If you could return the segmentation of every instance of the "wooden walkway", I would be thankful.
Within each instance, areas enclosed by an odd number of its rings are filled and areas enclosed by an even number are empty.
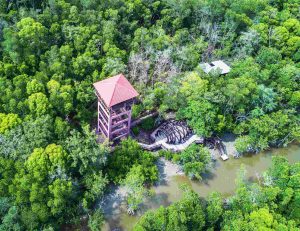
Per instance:
[[[147,144],[141,143],[139,141],[139,144],[142,148],[146,150],[151,151],[155,150],[160,149],[168,150],[174,152],[180,152],[187,148],[187,147],[193,143],[198,144],[203,144],[204,142],[204,138],[196,135],[192,135],[187,141],[181,144],[170,144],[166,143],[167,139],[166,138],[164,139],[159,140],[151,144]],[[229,157],[226,152],[227,151],[224,152],[219,149],[219,157],[224,161],[228,160],[230,158]],[[211,152],[212,156],[212,159],[216,159],[214,155]]]
[[[193,143],[198,144],[204,144],[204,138],[194,134],[187,140],[183,143],[177,144],[171,144],[167,143],[167,138],[163,138],[159,137],[159,138],[155,136],[156,132],[159,128],[159,127],[153,132],[152,132],[150,136],[151,136],[152,140],[157,140],[153,143],[151,144],[139,143],[141,142],[137,143],[144,149],[150,151],[161,149],[168,150],[174,152],[180,152],[187,148],[187,147]],[[135,120],[131,122],[131,127],[133,127],[139,124],[144,120],[150,117],[158,116],[158,112],[153,112],[149,114]],[[218,147],[219,151],[220,158],[224,161],[228,160],[229,158],[226,152],[226,148],[225,151],[223,145],[222,148]],[[215,158],[212,153],[212,159],[216,159]]]
[[[150,145],[142,143],[139,143],[140,146],[145,149],[151,151],[161,148],[167,150],[169,150],[175,152],[180,152],[184,150],[186,148],[193,143],[200,144],[202,144],[204,140],[203,138],[196,135],[192,135],[188,140],[181,144],[170,144],[166,143],[166,140],[168,139],[162,139]]]

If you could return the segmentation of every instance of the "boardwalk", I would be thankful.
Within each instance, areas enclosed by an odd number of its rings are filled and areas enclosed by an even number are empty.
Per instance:
[[[190,138],[183,143],[179,144],[170,144],[166,143],[167,139],[162,139],[157,141],[152,144],[148,145],[149,144],[139,143],[139,144],[141,147],[147,150],[152,151],[156,149],[162,148],[163,149],[169,150],[174,152],[178,152],[182,151],[186,148],[193,143],[200,144],[202,144],[204,140],[203,138],[196,135],[192,135]]]

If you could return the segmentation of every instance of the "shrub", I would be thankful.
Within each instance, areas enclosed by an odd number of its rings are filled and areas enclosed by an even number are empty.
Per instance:
[[[126,189],[126,198],[128,209],[127,207],[127,212],[132,215],[134,214],[137,209],[138,209],[140,204],[142,203],[144,198],[149,194],[147,189],[144,186],[146,179],[144,175],[144,167],[141,165],[134,165],[127,174],[125,179],[121,182]]]
[[[238,153],[241,154],[248,152],[249,152],[253,149],[251,147],[252,143],[251,138],[248,136],[242,136],[238,137],[235,141],[235,144],[234,145]]]
[[[95,210],[95,212],[91,215],[89,216],[88,225],[89,229],[92,231],[101,231],[101,228],[104,222],[104,216],[101,210],[97,209],[99,210]]]
[[[130,170],[132,166],[137,165],[141,165],[143,170],[143,176],[145,177],[145,181],[152,183],[158,179],[158,171],[156,165],[155,166],[156,157],[149,152],[143,150],[135,140],[129,138],[122,141],[120,145],[116,146],[115,150],[109,157],[108,164],[108,168],[107,170],[109,178],[115,183],[121,183],[122,181]]]
[[[143,130],[149,131],[153,129],[155,124],[155,119],[153,117],[149,117],[144,120],[142,122],[140,126]]]
[[[171,160],[173,156],[173,153],[171,151],[165,150],[160,150],[159,152],[159,156],[162,157],[166,158],[167,160]]]
[[[162,230],[204,230],[205,220],[204,208],[198,195],[185,185],[184,184],[182,188],[183,192],[183,196],[181,200],[172,204],[168,208],[161,207],[156,211],[149,210],[145,215],[144,214],[135,226],[133,230],[137,231],[146,230],[151,230],[155,231]]]
[[[180,162],[183,166],[184,172],[192,179],[196,179],[201,180],[201,173],[205,172],[210,161],[210,153],[208,149],[202,146],[201,146],[194,144],[187,148],[182,152],[181,153],[180,158]]]
[[[132,133],[133,131],[134,135],[138,135],[140,131],[139,127],[136,126],[132,128]]]
[[[140,104],[134,104],[132,107],[132,118],[134,119],[138,117],[141,113],[143,110],[143,106]]]
[[[180,162],[180,155],[176,154],[174,154],[172,160],[172,161],[176,163]]]

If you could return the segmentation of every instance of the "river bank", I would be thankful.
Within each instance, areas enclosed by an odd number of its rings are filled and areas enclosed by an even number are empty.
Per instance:
[[[104,230],[112,230],[123,222],[119,221],[125,216],[127,220],[132,220],[129,218],[133,218],[138,217],[146,211],[150,209],[156,209],[161,205],[166,206],[172,203],[167,200],[168,194],[174,195],[174,198],[171,198],[172,200],[176,198],[181,196],[181,192],[177,187],[176,191],[178,192],[169,193],[167,189],[176,187],[174,184],[174,179],[181,181],[184,183],[189,183],[180,165],[178,165],[162,157],[158,159],[157,164],[159,175],[159,180],[155,184],[153,188],[155,195],[154,197],[145,199],[145,203],[142,204],[140,209],[137,211],[136,215],[132,217],[127,215],[126,204],[126,189],[122,186],[111,185],[108,193],[104,197],[98,204],[99,207],[101,207],[107,219]],[[235,137],[230,134],[226,134],[222,139],[227,151],[228,155],[234,156],[236,151],[234,147],[234,143]],[[213,149],[209,149],[211,154],[218,157],[218,151]],[[205,180],[207,176],[203,179]]]
[[[104,197],[98,204],[103,210],[104,214],[117,214],[123,211],[122,207],[124,207],[125,203],[124,201],[126,196],[126,191],[125,187],[121,186],[111,185],[109,189],[109,191]],[[180,167],[180,166],[169,161],[164,158],[159,158],[157,162],[157,165],[159,173],[159,179],[155,184],[155,186],[163,185],[168,183],[174,176],[180,176],[184,175],[184,173]]]
[[[126,201],[125,202],[126,196],[126,191],[125,187],[121,186],[111,185],[108,192],[101,201],[99,201],[97,206],[101,208],[105,215],[107,221],[104,226],[104,230],[117,230],[118,224],[122,223],[119,217],[127,216]],[[158,158],[157,165],[159,173],[159,180],[156,182],[154,188],[156,198],[160,192],[155,192],[155,188],[165,186],[169,184],[173,177],[185,175],[180,166],[173,163],[169,161],[164,158]],[[135,216],[130,216],[128,215],[127,219],[133,218],[133,220],[142,215],[146,210],[151,209],[150,207],[146,207],[144,203],[138,211]],[[147,199],[144,201],[147,202]]]
[[[145,201],[135,216],[129,216],[126,212],[126,204],[124,200],[125,193],[122,187],[116,187],[112,192],[108,194],[102,202],[101,206],[104,210],[106,222],[102,230],[131,230],[134,225],[142,214],[148,210],[156,209],[162,206],[167,206],[174,202],[178,201],[181,197],[182,193],[179,186],[184,183],[188,185],[202,197],[206,197],[210,193],[214,191],[219,191],[225,198],[234,192],[236,175],[241,165],[244,165],[247,172],[247,176],[250,180],[255,178],[269,167],[272,165],[272,156],[278,155],[285,156],[291,164],[300,161],[300,145],[291,145],[286,148],[274,149],[264,152],[258,154],[246,155],[240,158],[236,159],[231,156],[231,151],[234,152],[233,145],[231,140],[223,139],[231,159],[223,161],[219,158],[214,162],[209,173],[204,174],[202,182],[193,181],[186,177],[178,165],[164,159],[160,158],[158,162],[159,176],[159,182],[152,188],[155,193],[153,197],[145,199]]]

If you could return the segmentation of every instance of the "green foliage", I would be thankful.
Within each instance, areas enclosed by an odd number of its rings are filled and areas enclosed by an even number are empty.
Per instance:
[[[15,127],[21,123],[21,119],[19,118],[17,114],[11,114],[13,113],[8,114],[0,113],[0,134],[4,134],[8,132],[9,132],[9,130]]]
[[[56,117],[54,123],[54,132],[60,141],[61,140],[62,140],[66,138],[69,134],[71,128],[67,121],[65,121],[60,117]]]
[[[157,212],[150,211],[145,214],[139,221],[133,230],[169,230],[202,230],[205,224],[205,216],[202,204],[199,198],[195,192],[188,188],[184,188],[184,194],[183,198],[179,201],[166,208],[161,207]]]
[[[195,71],[191,73],[187,74],[185,78],[180,87],[179,94],[182,99],[180,102],[179,109],[176,115],[178,119],[185,119],[188,121],[188,125],[193,128],[196,133],[203,136],[211,136],[212,132],[217,121],[217,108],[208,100],[204,97],[207,92],[208,88],[208,81],[201,78]]]
[[[244,230],[299,230],[299,202],[298,195],[299,191],[297,181],[299,178],[299,163],[289,165],[288,161],[283,157],[274,157],[272,166],[264,175],[260,183],[252,182],[248,182],[245,177],[245,169],[241,168],[237,181],[237,188],[235,194],[226,198],[225,204],[223,198],[220,194],[215,192],[211,194],[203,201],[190,189],[186,189],[182,199],[166,208],[162,207],[155,211],[149,211],[144,214],[135,226],[133,230],[225,230],[233,230],[237,231]]]
[[[102,211],[98,209],[94,211],[92,215],[89,216],[88,225],[89,229],[92,231],[101,231],[101,228],[104,222],[104,216]]]
[[[0,157],[0,172],[1,176],[0,181],[0,197],[4,197],[9,195],[9,190],[8,186],[11,185],[16,171],[15,167],[15,163],[13,160]],[[3,208],[5,208],[4,206]],[[7,199],[8,201],[8,198]]]
[[[46,38],[47,30],[40,22],[36,22],[33,18],[28,17],[22,19],[17,23],[18,33],[17,33],[19,40],[20,44],[26,49],[27,49],[35,55],[35,51],[38,55],[41,51],[41,49],[44,49],[46,45]]]
[[[268,149],[271,146],[278,146],[285,145],[295,139],[298,139],[298,134],[297,130],[299,126],[297,120],[293,119],[295,118],[293,112],[285,112],[279,111],[269,114],[271,115],[263,115],[258,118],[254,118],[246,122],[241,123],[237,128],[239,133],[243,133],[247,132],[249,136],[242,137],[237,140],[237,144],[238,151],[244,152],[251,150],[256,151]],[[244,144],[241,143],[244,142]]]
[[[229,107],[230,108],[239,112],[240,113],[244,113],[249,106],[253,100],[254,95],[253,93],[257,88],[257,84],[255,80],[245,75],[242,76],[237,78],[233,78],[229,80],[228,81],[224,90],[224,94],[226,95],[228,101],[227,103]]]
[[[153,129],[155,124],[155,119],[153,117],[149,117],[145,119],[145,121],[144,119],[140,125],[141,128],[146,131],[149,131]]]
[[[83,207],[86,212],[90,209],[96,199],[103,196],[104,191],[107,184],[107,180],[102,171],[106,162],[106,156],[108,149],[105,144],[99,145],[96,141],[97,137],[91,132],[85,127],[83,133],[73,132],[63,146],[54,144],[47,145],[48,142],[55,139],[55,135],[52,122],[49,117],[41,117],[36,120],[23,122],[21,126],[11,130],[7,135],[3,136],[3,145],[1,145],[0,169],[0,182],[1,196],[9,196],[13,198],[14,203],[19,211],[17,217],[21,221],[21,225],[28,229],[40,227],[40,224],[52,224],[52,219],[56,220],[54,226],[62,223],[77,213],[84,212],[79,208]],[[26,206],[21,209],[21,204],[26,204]],[[32,142],[27,142],[27,139],[32,139]],[[14,145],[17,140],[18,146]]]
[[[33,79],[32,81],[28,82],[26,88],[26,92],[28,95],[32,95],[32,94],[40,92],[44,93],[45,92],[43,83],[38,81],[37,79]]]
[[[180,154],[174,154],[172,158],[172,161],[176,163],[179,163],[180,161]]]
[[[234,145],[238,153],[243,154],[241,153],[251,152],[252,150],[252,145],[251,147],[252,142],[251,138],[248,136],[242,136],[238,137],[235,141]]]
[[[143,109],[143,106],[140,104],[134,104],[132,107],[132,118],[134,119],[138,117],[141,113]]]
[[[126,201],[127,199],[127,210],[129,214],[133,214],[139,207],[139,204],[141,204],[146,196],[149,195],[149,190],[148,190],[144,187],[144,183],[148,180],[147,179],[144,174],[143,166],[141,165],[134,165],[127,174],[125,179],[124,179],[122,183],[126,190],[127,196]]]
[[[92,173],[84,175],[83,184],[86,189],[84,193],[83,194],[83,198],[82,202],[84,209],[88,210],[88,209],[92,207],[94,202],[99,198],[103,196],[108,182],[107,178],[102,173],[100,170],[96,171],[94,169],[94,173]]]
[[[161,157],[165,157],[167,160],[171,160],[174,154],[175,153],[170,152],[172,151],[164,150],[163,149],[158,151],[158,155]]]
[[[6,198],[1,198],[0,201],[1,205],[5,207],[1,207],[3,208],[1,216],[2,218],[0,226],[0,230],[11,230],[16,231],[24,229],[20,223],[20,217],[19,212],[17,207],[15,206],[8,207],[10,205],[6,203],[8,202],[4,202],[4,200],[2,200]],[[5,205],[7,206],[6,208]]]
[[[13,186],[9,189],[11,194],[16,198],[14,202],[18,205],[25,203],[29,200],[31,202],[27,210],[35,220],[37,222],[47,222],[50,216],[59,217],[65,215],[66,209],[72,207],[71,200],[72,182],[65,177],[66,172],[67,158],[66,153],[60,145],[50,144],[45,149],[41,148],[36,148],[26,161],[25,160],[24,166],[27,173],[23,173],[24,170],[19,170],[13,181]],[[26,223],[24,226],[29,227],[34,224]],[[51,178],[50,182],[47,181]]]
[[[206,171],[208,166],[211,161],[210,151],[206,148],[195,144],[193,144],[180,153],[180,164],[184,165],[183,166],[183,169],[186,175],[187,175],[192,179],[202,180],[201,174],[202,173]]]
[[[73,161],[71,167],[74,168],[74,172],[78,172],[84,176],[85,175],[103,167],[106,161],[107,155],[109,151],[107,145],[101,145],[97,143],[97,137],[94,131],[89,131],[89,126],[85,126],[82,133],[75,130],[71,131],[70,135],[65,143],[66,148],[69,154],[69,158]]]
[[[140,128],[136,126],[131,129],[133,133],[133,134],[137,136],[140,132]]]
[[[31,119],[23,122],[22,125],[15,128],[9,131],[6,135],[1,137],[0,142],[1,143],[0,147],[0,151],[1,155],[14,160],[19,159],[25,160],[36,147],[44,147],[50,142],[54,141],[55,135],[53,131],[53,121],[50,116],[43,116],[36,119],[37,120]],[[30,140],[30,142],[27,141]]]
[[[207,221],[209,224],[209,226],[214,227],[215,223],[216,225],[223,213],[223,204],[221,195],[219,193],[213,192],[208,196],[207,201],[206,213],[207,215]]]
[[[185,173],[189,178],[194,179],[200,180],[202,179],[201,174],[207,171],[209,166],[211,162],[211,156],[209,150],[206,148],[196,144],[192,144],[179,154],[173,153],[171,151],[161,150],[158,153],[159,156],[165,158],[170,161],[170,160],[181,165]]]
[[[32,114],[37,116],[38,117],[47,114],[49,111],[49,102],[47,98],[43,93],[39,92],[40,93],[35,93],[30,96],[29,95],[28,101],[28,105],[30,110]]]
[[[180,91],[187,100],[192,101],[201,99],[205,92],[207,92],[208,88],[208,81],[201,78],[197,73],[193,72],[188,74],[187,75],[182,83],[180,90]]]
[[[216,122],[217,116],[215,108],[211,103],[205,100],[197,101],[191,101],[187,107],[183,108],[178,111],[178,119],[187,119],[188,121],[188,125],[192,127],[198,135],[209,137],[212,133],[214,126]]]
[[[158,110],[162,117],[171,111],[180,119],[186,120],[191,128],[200,136],[209,136],[214,132],[221,133],[226,130],[240,134],[236,145],[239,152],[258,151],[274,146],[281,146],[300,139],[299,119],[300,83],[299,3],[295,0],[284,1],[280,0],[234,0],[130,1],[66,0],[46,1],[0,1],[0,93],[0,194],[9,200],[10,204],[1,216],[1,230],[55,230],[60,228],[61,223],[70,223],[89,212],[94,201],[103,195],[107,181],[104,170],[113,182],[121,182],[134,166],[141,166],[142,176],[147,183],[157,180],[157,169],[154,163],[155,159],[150,153],[142,151],[134,141],[124,141],[109,158],[108,166],[106,159],[109,151],[106,144],[98,144],[95,136],[85,128],[85,124],[92,124],[96,113],[94,106],[95,98],[92,83],[123,71],[140,92],[141,104],[133,107],[133,118],[138,117],[146,110]],[[226,230],[250,230],[258,224],[257,217],[261,215],[264,219],[261,225],[266,229],[293,230],[295,225],[288,220],[299,213],[297,202],[298,192],[290,186],[278,198],[283,201],[279,212],[272,207],[268,210],[256,209],[252,211],[231,213],[226,218],[231,225],[222,227]],[[208,75],[201,71],[197,64],[222,59],[232,67],[230,73],[224,76],[218,74]],[[192,174],[201,172],[205,168],[197,155],[191,154],[193,161],[186,164],[186,170]],[[144,130],[152,130],[154,122],[150,119],[142,125]],[[62,153],[57,158],[58,162],[46,159],[53,153]],[[159,225],[169,223],[164,218],[157,220],[157,230],[163,230]],[[33,175],[35,166],[42,171],[40,176]],[[173,155],[172,160],[181,162],[181,155]],[[265,194],[276,194],[276,188]],[[18,195],[8,192],[14,188]],[[210,223],[206,228],[212,228],[213,218]],[[292,202],[295,211],[289,211]],[[217,220],[217,230],[222,228]],[[291,183],[298,180],[296,174]],[[29,165],[29,158],[35,164]],[[297,172],[297,166],[290,171]],[[283,211],[288,211],[289,218]]]
[[[114,169],[114,171],[108,171],[109,179],[116,183],[121,182],[125,178],[127,174],[130,170],[132,166],[137,165],[142,165],[142,175],[147,182],[151,183],[155,182],[158,178],[158,172],[157,168],[155,164],[156,158],[149,152],[142,150],[142,149],[137,142],[129,138],[122,141],[120,145],[117,146],[113,152],[109,157],[108,162],[108,169]]]
[[[277,49],[273,48],[271,48],[263,47],[259,52],[259,53],[256,58],[257,62],[258,63],[263,66],[269,66],[267,65],[277,64],[282,58],[281,54]]]
[[[68,115],[73,109],[73,90],[71,85],[66,85],[60,86],[60,84],[54,80],[50,80],[47,84],[47,87],[50,93],[50,101],[54,108],[62,115]]]

